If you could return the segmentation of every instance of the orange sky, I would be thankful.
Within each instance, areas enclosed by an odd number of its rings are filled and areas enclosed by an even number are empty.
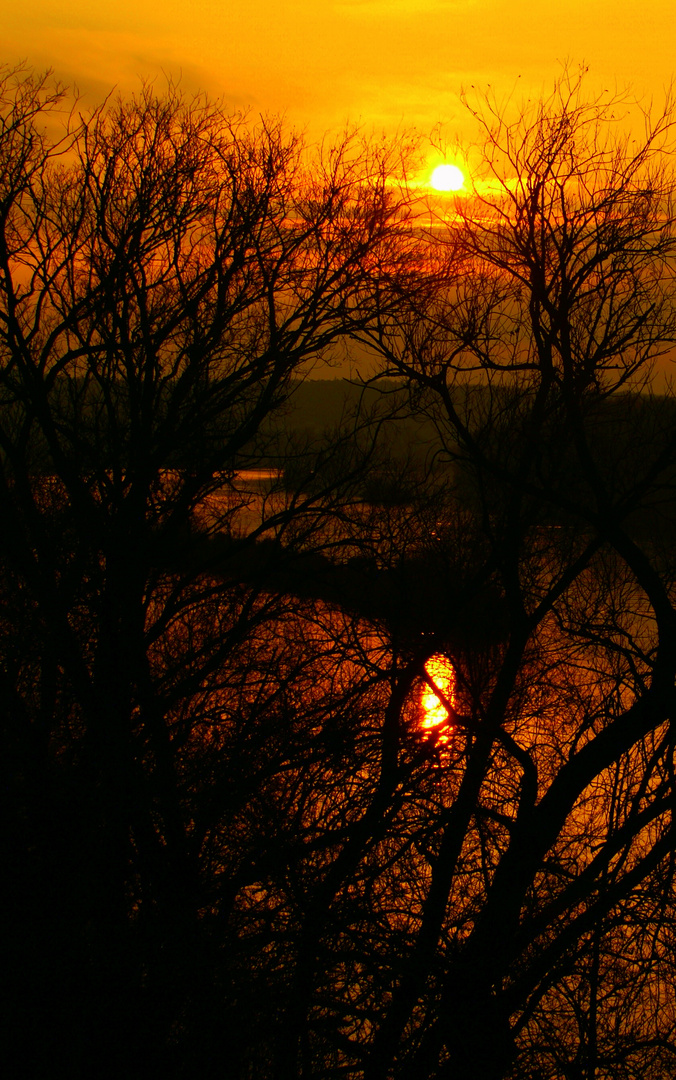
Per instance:
[[[416,125],[425,132],[441,120],[451,140],[466,124],[456,98],[462,84],[512,86],[519,75],[521,87],[536,93],[549,84],[564,58],[589,63],[595,81],[623,86],[630,82],[638,92],[659,97],[676,67],[676,5],[673,0],[529,0],[187,0],[23,0],[7,3],[2,22],[5,63],[24,58],[39,68],[51,66],[64,81],[75,82],[93,104],[115,85],[126,91],[137,84],[137,77],[181,73],[185,88],[203,88],[237,106],[250,106],[257,112],[282,112],[315,135],[350,120],[381,128]]]

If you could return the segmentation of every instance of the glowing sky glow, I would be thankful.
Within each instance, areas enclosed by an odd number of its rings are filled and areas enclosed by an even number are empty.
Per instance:
[[[390,132],[414,125],[427,132],[439,121],[461,137],[468,120],[456,97],[461,86],[492,84],[500,96],[518,87],[519,96],[536,95],[553,80],[564,60],[587,63],[595,80],[611,89],[631,83],[639,93],[660,97],[676,66],[673,44],[676,19],[674,0],[569,0],[564,6],[538,0],[329,0],[321,4],[310,0],[161,0],[29,0],[4,6],[2,58],[9,64],[24,58],[40,69],[50,66],[68,84],[77,83],[86,104],[97,102],[116,85],[124,93],[138,85],[138,78],[180,78],[186,90],[202,88],[237,108],[285,114],[291,123],[307,128],[313,138],[350,120]]]

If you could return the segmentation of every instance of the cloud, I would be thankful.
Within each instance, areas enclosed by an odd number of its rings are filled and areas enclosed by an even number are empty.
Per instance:
[[[95,106],[117,89],[124,94],[136,90],[142,80],[157,81],[160,86],[163,80],[170,79],[189,93],[205,90],[214,97],[222,95],[222,87],[208,69],[192,62],[192,58],[182,57],[171,39],[156,38],[151,44],[145,36],[126,32],[73,28],[50,28],[45,31],[35,31],[29,56],[21,49],[19,41],[10,39],[5,42],[4,54],[11,65],[23,58],[37,71],[52,70],[56,79],[75,90],[84,106]],[[236,107],[245,104],[234,100],[229,103]]]

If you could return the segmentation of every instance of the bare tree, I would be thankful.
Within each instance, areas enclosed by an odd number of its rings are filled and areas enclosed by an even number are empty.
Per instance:
[[[583,82],[566,72],[549,100],[525,106],[513,122],[488,99],[477,113],[490,180],[427,236],[414,216],[391,149],[347,138],[315,160],[276,123],[253,124],[170,89],[69,118],[61,143],[39,130],[61,99],[48,82],[6,74],[0,137],[0,476],[6,859],[15,869],[3,923],[12,929],[13,1029],[29,1069],[76,1075],[234,1077],[554,1077],[667,1076],[673,1057],[673,712],[676,620],[672,603],[674,411],[670,398],[633,393],[673,341],[671,110],[647,122],[641,140],[626,140],[612,118],[619,102],[585,98]],[[351,336],[380,352],[399,383],[386,385],[397,415],[405,392],[438,432],[431,456],[444,461],[419,499],[343,497],[373,451],[366,424],[315,453],[290,492],[260,491],[256,521],[238,530],[244,496],[235,475],[306,362]],[[446,708],[448,722],[423,724],[424,691]],[[455,676],[441,686],[431,654],[450,656]],[[290,571],[279,538],[302,556]]]
[[[305,544],[327,515],[327,491],[268,499],[256,526],[239,534],[234,523],[243,499],[235,479],[261,428],[313,361],[381,313],[383,280],[410,277],[411,237],[406,189],[391,182],[403,163],[400,151],[348,135],[314,155],[276,121],[251,121],[170,87],[161,96],[147,86],[134,99],[109,103],[87,116],[72,108],[56,141],[49,136],[68,100],[50,81],[21,71],[4,71],[0,87],[0,511],[2,519],[3,665],[9,800],[6,839],[15,873],[5,924],[31,946],[11,964],[15,1006],[11,1026],[24,1035],[31,1069],[88,1074],[95,1058],[114,1076],[131,1054],[142,1076],[180,1028],[207,998],[223,934],[210,941],[215,884],[230,866],[236,883],[253,847],[214,855],[213,837],[236,825],[248,784],[255,793],[299,752],[296,724],[269,725],[308,663],[276,648],[265,628],[289,607],[251,583],[246,553],[260,536],[295,529]],[[213,771],[226,752],[225,777]],[[259,583],[267,560],[257,552]],[[107,1033],[126,1031],[118,1047]]]
[[[642,116],[642,136],[625,135],[617,124],[628,99],[586,96],[584,78],[566,70],[548,99],[527,104],[514,116],[488,96],[472,111],[482,132],[483,172],[471,197],[457,200],[434,236],[449,254],[449,281],[424,311],[414,305],[395,335],[385,330],[376,340],[395,372],[410,380],[417,404],[433,415],[483,538],[486,572],[499,587],[504,638],[479,681],[475,660],[456,651],[465,702],[459,721],[466,747],[456,798],[437,820],[436,850],[411,945],[372,1043],[365,1076],[505,1076],[523,1045],[522,1075],[617,1076],[649,1042],[656,1076],[671,1069],[674,1006],[665,973],[672,913],[673,767],[670,727],[674,703],[674,616],[671,562],[659,540],[672,532],[674,450],[672,402],[635,392],[648,386],[655,359],[668,353],[674,342],[672,111]],[[599,958],[612,939],[611,954],[638,931],[632,913],[641,907],[641,934],[654,935],[637,983],[631,986]],[[548,1026],[565,1047],[564,1057],[533,1053],[532,1032]],[[577,984],[585,1020],[573,1035],[561,1000]],[[620,1025],[619,1016],[632,1013],[636,1040]],[[659,987],[660,1015],[652,1006]]]

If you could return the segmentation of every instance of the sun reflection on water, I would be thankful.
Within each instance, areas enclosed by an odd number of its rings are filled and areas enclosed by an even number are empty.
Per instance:
[[[449,722],[449,713],[444,701],[453,709],[455,705],[455,670],[450,660],[444,654],[434,654],[425,662],[425,671],[434,685],[434,689],[427,681],[423,686],[421,695],[422,715],[422,727],[425,732],[431,734],[443,726],[444,730],[439,731],[437,740],[440,745],[449,742],[449,732],[452,726]]]

